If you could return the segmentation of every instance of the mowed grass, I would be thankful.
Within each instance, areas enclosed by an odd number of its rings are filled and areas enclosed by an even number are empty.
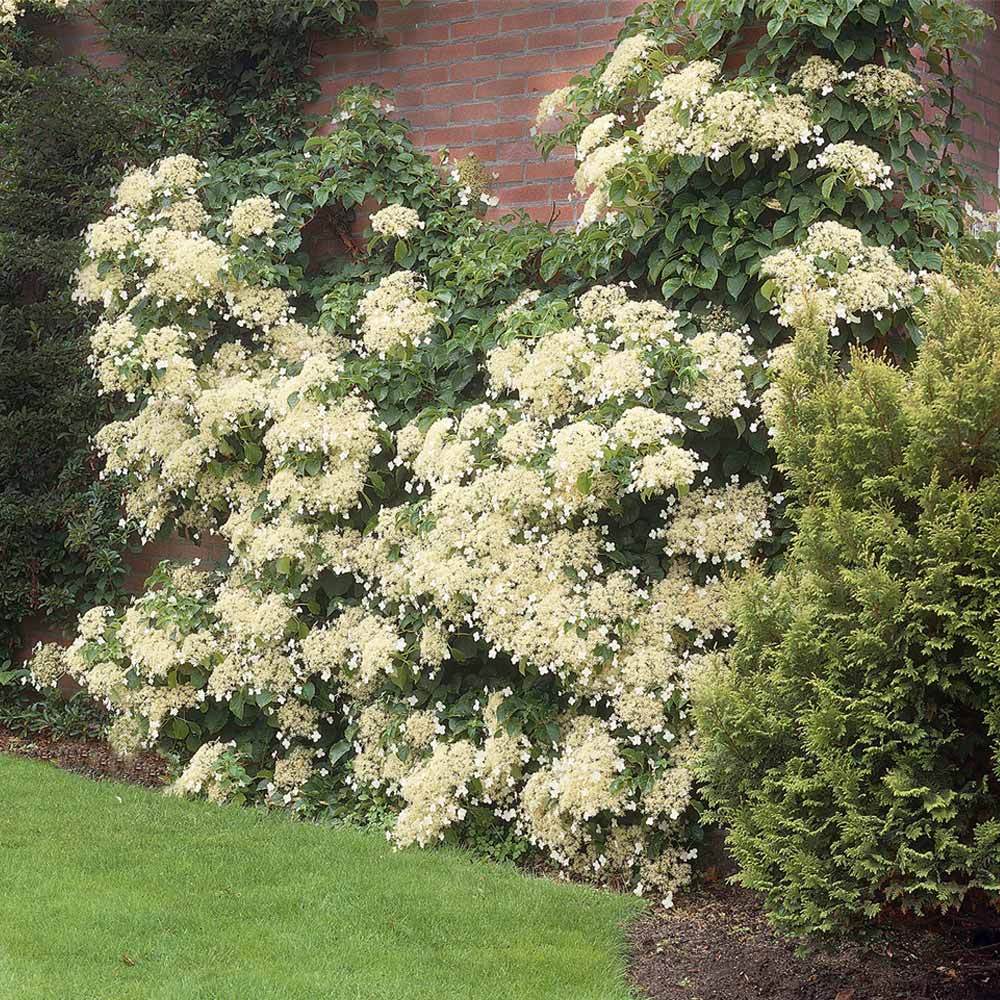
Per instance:
[[[383,1000],[621,1000],[631,996],[624,979],[623,924],[638,911],[635,900],[525,876],[451,850],[393,852],[377,834],[297,822],[280,815],[178,800],[132,787],[90,781],[47,765],[0,755],[0,996],[5,1000]]]

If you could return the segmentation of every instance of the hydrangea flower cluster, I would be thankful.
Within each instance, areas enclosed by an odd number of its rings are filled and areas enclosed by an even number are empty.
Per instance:
[[[812,104],[841,86],[844,97],[872,109],[891,107],[915,98],[920,90],[906,72],[873,64],[849,71],[819,56],[810,57],[783,85],[723,79],[721,65],[707,59],[681,64],[662,50],[648,31],[623,38],[597,80],[599,114],[583,126],[576,141],[576,188],[589,195],[581,213],[580,227],[618,217],[611,191],[614,180],[628,177],[631,169],[643,176],[651,170],[665,173],[678,158],[700,157],[708,164],[732,155],[744,155],[754,164],[764,154],[776,161],[788,157],[794,165],[800,146],[819,150],[808,161],[810,169],[831,173],[854,187],[887,190],[892,186],[889,167],[875,150],[848,140],[823,148],[826,140]],[[563,114],[574,91],[566,88],[544,98],[539,107],[539,122]]]
[[[832,221],[812,224],[803,243],[764,258],[760,272],[771,281],[763,287],[776,302],[774,312],[781,324],[795,328],[816,323],[836,332],[839,324],[857,322],[862,313],[871,313],[878,319],[908,307],[918,278],[897,262],[889,248],[867,245],[860,232]]]
[[[25,7],[23,0],[0,0],[0,25],[15,26],[18,17],[23,14]],[[66,9],[69,5],[70,0],[41,0],[42,5],[62,10]]]
[[[414,209],[398,204],[394,204],[386,207],[373,214],[370,219],[370,224],[374,233],[381,236],[390,237],[401,239],[405,238],[415,230],[424,228],[424,223]]]
[[[852,141],[845,141],[827,146],[808,163],[810,169],[826,169],[852,187],[886,190],[892,189],[891,168],[875,150]]]
[[[424,343],[429,343],[429,336],[436,322],[434,304],[428,301],[421,278],[411,271],[396,271],[384,278],[377,287],[366,293],[359,303],[358,313],[360,317],[363,343],[367,350],[385,357],[390,354],[404,353]]]
[[[843,79],[849,80],[848,93],[854,99],[870,108],[887,107],[894,107],[902,103],[914,101],[919,96],[920,88],[916,81],[906,72],[881,65],[871,64],[862,67],[855,72],[844,73]]]
[[[167,794],[182,797],[203,795],[211,801],[223,803],[234,799],[248,783],[245,773],[240,766],[233,751],[236,745],[234,741],[226,743],[215,741],[201,745],[177,779],[167,788]]]
[[[350,338],[293,319],[293,297],[280,286],[248,281],[209,233],[228,231],[224,220],[178,230],[162,212],[166,203],[190,198],[215,220],[202,193],[201,164],[176,159],[125,177],[110,218],[90,228],[80,288],[90,298],[93,275],[108,287],[93,338],[94,364],[104,390],[127,404],[98,437],[110,469],[127,477],[127,507],[149,534],[168,523],[224,535],[233,553],[226,574],[165,568],[122,615],[98,608],[81,619],[78,638],[58,664],[47,652],[36,661],[39,683],[66,669],[116,714],[112,735],[122,749],[169,739],[197,751],[172,790],[221,800],[253,794],[304,808],[321,801],[378,801],[395,813],[394,843],[430,844],[484,826],[507,830],[570,871],[629,882],[668,899],[690,873],[690,682],[729,634],[726,588],[770,534],[768,494],[756,478],[713,483],[697,439],[722,424],[735,430],[758,408],[759,364],[741,327],[719,313],[697,322],[623,284],[595,285],[570,299],[532,288],[492,312],[486,349],[479,357],[478,398],[386,419],[380,385],[393,385],[453,333],[433,289],[413,270],[394,270],[354,287]],[[281,219],[253,196],[224,209],[231,235],[265,236]],[[420,214],[395,204],[373,228],[377,240],[398,225],[420,240]],[[266,262],[273,248],[249,237],[244,253]],[[621,527],[627,510],[648,527],[633,537]],[[254,789],[240,766],[252,762],[266,771]]]
[[[281,218],[278,206],[268,197],[257,196],[241,200],[234,205],[228,219],[227,228],[233,240],[237,242],[254,236],[260,237],[270,235]]]
[[[639,33],[625,38],[619,43],[609,59],[599,81],[602,88],[608,91],[618,90],[630,77],[641,71],[645,59],[648,53],[655,48],[655,40],[645,33]]]
[[[870,108],[891,107],[918,99],[921,90],[916,80],[904,71],[876,64],[865,65],[855,70],[849,70],[818,55],[809,57],[792,75],[789,82],[793,86],[805,91],[825,96],[830,95],[839,84],[844,86],[848,97]]]
[[[574,88],[566,86],[546,94],[540,101],[536,113],[536,126],[541,126],[563,113],[567,107],[567,101]]]

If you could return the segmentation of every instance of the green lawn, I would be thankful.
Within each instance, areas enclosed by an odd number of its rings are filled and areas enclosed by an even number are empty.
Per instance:
[[[277,815],[176,800],[132,787],[91,781],[45,765],[0,755],[0,998],[8,1000],[392,1000],[625,1000],[622,926],[638,909],[634,900],[520,875],[511,869],[479,863],[458,851],[393,852],[378,835],[296,822]]]

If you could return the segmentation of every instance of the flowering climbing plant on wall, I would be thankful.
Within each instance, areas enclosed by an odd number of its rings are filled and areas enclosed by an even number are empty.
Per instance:
[[[579,874],[670,896],[688,879],[699,841],[698,806],[690,766],[697,741],[690,714],[691,682],[723,652],[731,632],[727,593],[750,562],[771,555],[783,542],[780,485],[771,470],[767,418],[773,343],[804,310],[819,317],[841,339],[907,328],[910,305],[922,296],[917,243],[904,253],[879,238],[875,219],[898,178],[892,163],[846,134],[829,143],[811,89],[727,83],[721,61],[680,64],[668,55],[656,6],[580,87],[544,104],[586,108],[591,120],[566,126],[578,148],[580,187],[590,195],[579,232],[553,230],[523,221],[501,228],[481,220],[489,196],[473,163],[439,169],[412,148],[382,98],[362,90],[348,93],[328,135],[308,141],[303,150],[207,164],[184,154],[124,175],[107,217],[91,225],[75,294],[100,309],[91,358],[103,391],[118,403],[118,418],[98,434],[109,472],[125,482],[128,511],[148,535],[173,527],[227,538],[232,555],[225,571],[164,567],[125,611],[95,607],[66,654],[44,649],[34,661],[36,682],[52,683],[65,669],[115,714],[111,737],[123,750],[154,743],[176,753],[184,766],[173,790],[383,821],[398,846],[449,838],[516,856],[530,849]],[[817,191],[829,187],[826,209],[737,258],[754,264],[734,283],[722,258],[740,239],[728,222],[757,232],[769,193],[753,209],[729,203],[730,180],[765,158],[778,185],[805,170]],[[695,271],[671,264],[664,241],[690,254],[703,217],[734,239]],[[302,239],[306,223],[328,218],[348,257],[319,267]],[[366,245],[352,237],[344,212],[374,201]],[[859,87],[868,74],[838,67],[832,86]],[[950,224],[929,223],[930,246],[947,239]],[[684,172],[675,203],[668,200],[675,160]],[[741,123],[752,113],[761,125],[751,137]]]
[[[785,336],[791,307],[780,303],[803,289],[822,289],[840,332],[838,343],[889,338],[897,356],[912,350],[896,333],[901,323],[916,337],[915,328],[898,307],[907,302],[897,269],[940,271],[942,248],[965,238],[965,202],[975,201],[976,181],[961,161],[963,109],[954,68],[991,23],[985,14],[958,1],[888,0],[859,4],[846,0],[813,6],[737,0],[708,0],[693,5],[696,24],[677,17],[672,3],[652,3],[639,10],[616,50],[589,75],[547,97],[538,108],[538,142],[545,151],[565,143],[575,146],[578,163],[576,182],[585,201],[580,223],[641,245],[634,268],[677,304],[694,308],[707,301],[725,306],[766,344]],[[855,287],[849,262],[858,251],[866,254],[867,287]],[[804,245],[798,269],[787,250]],[[884,254],[885,269],[871,268],[872,254]],[[839,239],[831,222],[857,232]]]
[[[454,409],[379,407],[408,371],[425,367],[450,336],[452,312],[412,269],[398,269],[358,286],[349,336],[297,317],[291,288],[277,280],[286,215],[275,200],[252,195],[212,215],[204,165],[181,154],[124,177],[110,217],[90,227],[77,296],[104,304],[104,318],[95,329],[93,361],[103,389],[129,404],[97,437],[111,471],[126,477],[129,513],[151,534],[169,521],[196,531],[219,529],[231,545],[234,566],[224,577],[183,568],[167,572],[120,617],[101,607],[87,613],[64,665],[119,714],[111,736],[125,748],[165,739],[199,747],[179,786],[219,794],[215,766],[244,756],[266,770],[259,791],[278,801],[312,803],[345,788],[396,807],[395,842],[436,843],[451,829],[500,823],[562,863],[632,879],[669,893],[686,879],[690,858],[687,681],[728,629],[723,597],[728,578],[770,534],[767,494],[759,482],[714,482],[696,448],[697,435],[716,419],[732,421],[752,404],[749,376],[762,367],[748,352],[747,334],[714,315],[700,325],[623,284],[595,285],[573,298],[531,289],[483,320],[475,391]],[[416,241],[445,218],[477,226],[462,186],[442,182],[437,216],[394,203],[372,216],[373,240]]]

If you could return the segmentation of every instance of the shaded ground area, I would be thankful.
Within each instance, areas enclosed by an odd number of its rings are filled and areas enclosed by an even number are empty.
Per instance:
[[[680,897],[676,908],[645,917],[632,931],[633,980],[653,1000],[1000,1000],[1000,913],[987,918],[960,920],[934,930],[914,927],[893,932],[868,949],[848,944],[829,951],[797,952],[801,944],[777,934],[770,927],[753,892],[721,884],[706,888],[689,897]]]
[[[0,725],[0,752],[50,762],[61,768],[96,779],[108,779],[151,787],[159,787],[167,778],[167,763],[155,753],[144,752],[127,759],[119,758],[104,741],[83,739],[56,739],[44,732],[34,733],[29,736],[19,735]]]

